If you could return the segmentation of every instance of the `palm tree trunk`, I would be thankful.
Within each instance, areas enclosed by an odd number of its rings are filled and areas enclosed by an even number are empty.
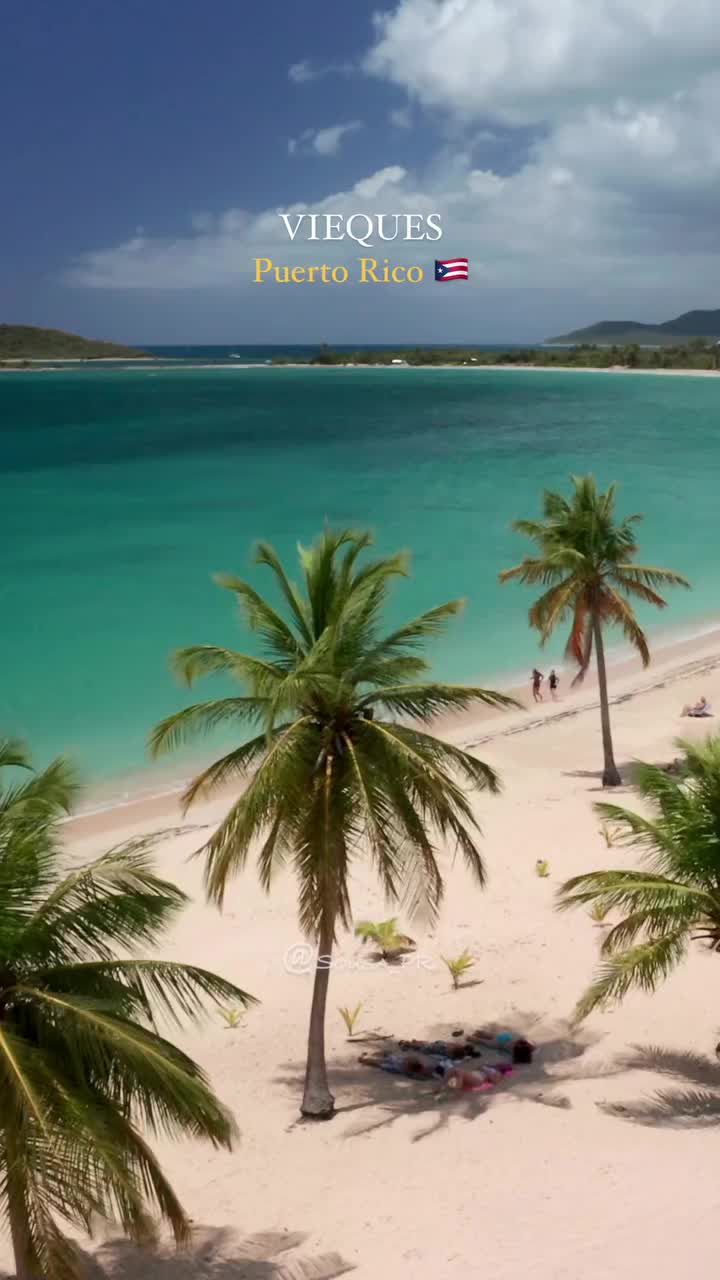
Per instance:
[[[306,1075],[301,1111],[304,1117],[326,1120],[332,1118],[334,1111],[334,1098],[329,1089],[325,1057],[325,1018],[327,995],[334,938],[334,921],[327,916],[323,920],[320,930],[309,1029]]]
[[[26,1235],[24,1225],[20,1220],[11,1217],[10,1222],[12,1243],[14,1256],[16,1280],[40,1280],[38,1274],[31,1268],[27,1258]]]
[[[8,1163],[8,1168],[6,1188],[8,1215],[14,1257],[16,1280],[39,1280],[39,1276],[30,1263],[31,1252],[27,1216],[27,1210],[22,1181],[12,1167],[16,1163],[12,1154],[14,1144],[8,1141],[6,1145],[6,1156]]]
[[[602,781],[603,786],[617,786],[622,784],[622,779],[616,766],[614,758],[610,720],[604,646],[601,621],[597,613],[593,612],[592,622],[597,664],[601,719],[604,765]]]

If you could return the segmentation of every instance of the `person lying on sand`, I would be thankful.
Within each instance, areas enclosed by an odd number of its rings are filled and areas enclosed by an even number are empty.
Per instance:
[[[360,1063],[396,1074],[405,1075],[412,1078],[429,1079],[438,1076],[438,1061],[425,1059],[419,1053],[405,1053],[379,1052],[370,1054],[362,1054],[359,1058]]]
[[[458,1061],[468,1057],[480,1057],[482,1052],[477,1045],[469,1043],[453,1043],[439,1040],[428,1042],[416,1040],[409,1041],[401,1040],[398,1047],[404,1051],[414,1051]]]
[[[470,1034],[462,1040],[453,1042],[438,1040],[428,1042],[417,1040],[408,1041],[404,1040],[399,1041],[400,1051],[435,1056],[454,1061],[481,1057],[484,1051],[489,1049],[509,1056],[515,1065],[531,1064],[535,1046],[523,1037],[514,1038],[510,1032],[503,1032],[496,1035],[479,1030]]]
[[[494,1087],[513,1072],[513,1067],[507,1063],[494,1067],[490,1066],[479,1069],[464,1069],[452,1066],[447,1070],[444,1079],[448,1087],[464,1091],[488,1091]]]
[[[535,1046],[523,1037],[513,1037],[509,1032],[502,1032],[493,1036],[479,1029],[467,1038],[475,1044],[509,1055],[514,1065],[531,1065]]]
[[[418,1054],[410,1053],[362,1054],[358,1061],[364,1065],[417,1079],[441,1080],[447,1087],[464,1091],[485,1091],[492,1088],[513,1071],[513,1067],[508,1064],[478,1069],[464,1069],[459,1067],[450,1059],[440,1059],[429,1061]]]
[[[694,705],[684,707],[682,715],[691,717],[700,718],[713,716],[711,705],[703,695]]]

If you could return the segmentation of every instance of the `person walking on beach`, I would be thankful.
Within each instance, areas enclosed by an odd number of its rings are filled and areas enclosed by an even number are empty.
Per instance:
[[[549,677],[549,686],[552,701],[557,701],[557,691],[559,683],[559,678],[554,668],[552,668]]]
[[[535,702],[543,702],[543,696],[541,686],[544,676],[539,670],[535,668],[532,673],[532,688],[533,698]]]

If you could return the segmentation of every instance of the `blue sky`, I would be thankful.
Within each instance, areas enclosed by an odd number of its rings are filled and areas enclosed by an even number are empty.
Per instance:
[[[91,335],[150,342],[532,340],[561,328],[610,316],[662,319],[693,306],[720,306],[717,215],[720,38],[711,0],[609,0],[572,0],[549,9],[541,0],[385,0],[386,16],[374,21],[372,2],[211,0],[26,0],[4,10],[0,63],[0,96],[7,130],[0,220],[2,320],[68,327]],[[277,262],[317,262],[318,246],[291,244],[273,227],[278,207],[325,211],[441,211],[445,233],[437,256],[465,253],[472,259],[469,285],[317,288],[250,284],[254,256],[267,253]],[[436,246],[390,246],[391,261],[432,264]],[[350,266],[358,257],[355,245],[325,251]]]

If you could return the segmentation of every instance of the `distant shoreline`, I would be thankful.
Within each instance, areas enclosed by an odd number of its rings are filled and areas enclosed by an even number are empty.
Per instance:
[[[457,370],[471,372],[529,372],[593,374],[619,374],[719,378],[720,369],[664,368],[639,368],[628,366],[588,366],[553,364],[457,364],[396,364],[353,362],[339,362],[327,365],[308,361],[243,363],[239,362],[227,363],[189,364],[178,359],[177,363],[152,365],[152,372],[219,370],[233,372],[246,370],[349,369],[382,369],[394,371],[432,371]],[[135,365],[154,361],[152,356],[139,357],[65,358],[46,362],[36,358],[29,362],[38,367],[28,368],[26,363],[19,365],[0,365],[0,373],[29,374],[69,371],[59,365],[93,366],[119,363],[127,367],[117,372],[132,372]]]
[[[418,365],[402,364],[392,365],[388,364],[342,363],[327,365],[298,362],[278,364],[271,367],[289,369],[307,368],[320,369],[336,368],[371,369],[412,370],[416,371],[461,370],[472,372],[498,371],[519,373],[524,371],[553,373],[562,372],[601,374],[637,374],[644,375],[706,377],[717,378],[720,374],[720,370],[676,368],[661,369],[657,368],[635,368],[628,366],[595,367],[591,366],[524,364],[436,364]],[[253,368],[269,366],[242,365],[233,367]],[[200,366],[204,368],[218,367],[222,366]]]

